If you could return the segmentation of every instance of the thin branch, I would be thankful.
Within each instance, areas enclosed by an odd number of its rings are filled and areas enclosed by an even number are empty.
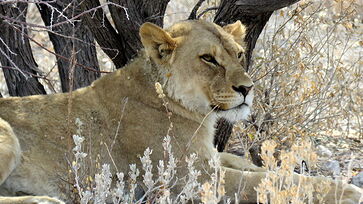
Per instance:
[[[50,30],[55,27],[62,25],[66,23],[71,23],[75,21],[80,21],[80,18],[85,15],[92,12],[95,12],[96,10],[106,6],[111,5],[124,9],[126,14],[127,19],[129,19],[128,13],[127,12],[127,8],[111,2],[108,2],[104,4],[93,8],[85,11],[73,17],[61,22],[48,26],[44,26],[36,24],[20,21],[10,17],[5,16],[0,14],[0,18],[7,20],[11,22],[19,24],[24,25],[46,29],[50,29]]]
[[[22,74],[27,74],[33,77],[43,79],[48,80],[50,80],[45,77],[46,76],[41,75],[37,75],[27,71],[21,70],[19,68],[8,66],[4,66],[0,65],[0,68],[3,69],[8,69],[17,71],[21,73]]]
[[[12,51],[9,47],[3,40],[0,36],[0,41],[6,48],[11,54],[16,56],[17,54]]]
[[[48,86],[51,90],[52,91],[54,92],[52,93],[56,93],[56,91],[51,81],[53,80],[47,78],[47,75],[40,75],[34,74],[30,72],[22,70],[16,69],[18,68],[8,66],[4,66],[0,65],[0,69],[8,69],[20,72],[20,73],[24,72],[23,73],[29,74],[28,75],[33,77],[36,78],[43,79]],[[1,92],[0,94],[0,99],[1,97]]]
[[[121,68],[127,63],[128,59],[126,56],[126,46],[127,42],[124,38],[124,32],[122,31],[118,33],[115,29],[111,24],[103,10],[101,9],[95,11],[93,14],[89,13],[83,17],[84,23],[86,23],[88,27],[92,33],[98,44],[102,47],[106,47],[109,49],[102,49],[105,53],[107,55],[111,58],[116,67],[117,68]],[[81,5],[80,5],[82,10],[87,10],[98,7],[102,4],[97,0],[91,1],[83,1]],[[124,18],[122,19],[126,19],[126,13]],[[114,23],[116,21],[113,19]],[[124,52],[119,52],[122,50]],[[123,9],[123,13],[125,13]]]
[[[202,15],[203,15],[208,12],[212,10],[216,10],[219,9],[219,6],[214,6],[216,7],[211,7],[206,9],[200,13],[197,17],[198,20]]]
[[[96,10],[105,6],[111,5],[121,8],[125,11],[126,15],[126,18],[129,19],[129,16],[127,12],[127,8],[111,2],[108,2],[104,4],[93,8],[85,11],[69,19],[70,20],[75,20],[81,17],[86,14],[87,14],[91,12],[95,12]],[[66,21],[62,21],[64,22],[60,22],[52,25],[52,27],[58,26],[62,24],[67,23]]]
[[[10,24],[16,31],[23,33],[21,34],[23,35],[30,40],[40,47],[47,51],[48,52],[64,60],[71,62],[71,59],[68,58],[54,52],[48,49],[42,45],[25,33],[24,34],[21,30],[14,26]],[[75,65],[79,66],[87,70],[95,72],[104,73],[110,73],[112,72],[104,71],[100,71],[84,65],[83,64],[75,63]]]
[[[108,51],[112,51],[116,53],[115,56],[109,56],[112,61],[119,53],[119,50],[111,48],[104,47],[99,45],[100,44],[94,43],[90,43],[83,40],[77,37],[65,35],[60,33],[53,30],[45,29],[36,29],[29,27],[28,30],[38,32],[48,32],[58,36],[64,38],[71,40],[77,41],[86,45],[90,46],[94,46],[100,48],[104,51],[106,50]],[[0,40],[1,42],[1,37]]]
[[[21,73],[25,79],[26,79],[30,78],[23,72],[24,71],[20,69],[11,58],[11,57],[6,54],[5,51],[3,51],[0,47],[0,53],[4,56],[5,56],[6,59],[13,65],[15,69]]]
[[[286,7],[299,1],[301,0],[239,0],[234,4],[236,5],[242,9],[244,13],[255,14],[270,12]]]
[[[205,0],[199,0],[192,10],[188,18],[188,20],[198,19],[197,18],[197,12],[200,7]]]
[[[1,0],[0,5],[10,4],[19,3],[30,3],[43,4],[54,3],[57,1],[55,0],[51,0],[46,2],[40,1],[34,0],[36,1],[24,0],[8,0],[6,1],[2,1]]]

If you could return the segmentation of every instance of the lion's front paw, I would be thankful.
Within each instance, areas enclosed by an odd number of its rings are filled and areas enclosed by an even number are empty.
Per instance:
[[[354,185],[350,184],[346,184],[344,187],[342,198],[342,203],[346,203],[348,204],[353,203],[351,204],[356,203],[363,204],[363,189],[360,188]]]
[[[222,166],[234,169],[243,171],[258,172],[265,172],[266,170],[266,169],[259,167],[255,165],[250,161],[244,158],[228,153],[223,152],[221,153],[220,154],[220,158]]]
[[[64,204],[64,202],[55,198],[53,198],[45,196],[37,196],[33,198],[32,203],[43,204]]]

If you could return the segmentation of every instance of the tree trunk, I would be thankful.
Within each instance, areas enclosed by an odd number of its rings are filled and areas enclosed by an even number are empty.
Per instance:
[[[76,21],[72,24],[68,22],[57,26],[52,27],[52,31],[48,33],[56,53],[69,59],[74,58],[78,64],[82,64],[95,70],[99,71],[99,66],[95,47],[94,43],[94,39],[92,34],[82,21]],[[98,72],[87,70],[76,65],[72,70],[71,62],[70,60],[66,60],[56,56],[60,79],[61,81],[61,87],[63,92],[68,92],[70,89],[70,85],[73,85],[72,90],[90,85],[95,80],[100,77],[100,73]],[[59,14],[60,13],[54,11],[55,7],[59,11],[64,11],[63,14],[69,19],[81,12],[74,1],[68,0],[63,1],[59,0],[50,4],[53,8],[48,7],[46,4],[37,4],[42,18],[46,26],[50,26],[60,22],[66,21],[67,19]]]
[[[123,37],[122,33],[117,33],[115,29],[112,26],[110,22],[106,17],[104,12],[103,12],[102,8],[98,8],[93,12],[88,13],[83,16],[83,19],[87,26],[93,34],[97,42],[101,47],[102,49],[108,56],[113,62],[117,68],[121,68],[127,63],[128,59],[126,56],[125,51],[126,50],[124,37]],[[87,11],[100,6],[100,2],[97,0],[93,0],[91,1],[83,1],[80,6],[81,6],[83,12]]]
[[[236,0],[238,1],[234,1],[237,6],[239,11],[243,11],[244,14],[259,14],[271,12],[291,5],[301,0]]]
[[[17,7],[12,7],[11,4],[6,4],[0,5],[0,14],[4,17],[0,19],[0,29],[1,27],[0,37],[3,42],[0,42],[0,59],[9,93],[12,96],[25,96],[39,94],[46,94],[45,90],[42,84],[41,85],[36,77],[38,68],[33,56],[29,41],[26,37],[23,36],[21,32],[27,33],[27,28],[23,25],[12,22],[8,19],[17,19],[18,21],[25,22],[28,4],[26,3],[17,3]]]
[[[111,0],[109,1],[127,8],[127,15],[124,9],[119,7],[113,6],[109,6],[112,18],[113,18],[118,33],[122,33],[125,41],[126,51],[125,49],[127,59],[132,59],[142,47],[142,45],[139,36],[139,27],[145,22],[150,22],[158,25],[162,27],[163,25],[163,20],[167,4],[168,4],[169,0],[141,0],[137,1],[131,0]]]
[[[169,0],[141,0],[137,1],[129,0],[110,0],[110,2],[121,6],[109,5],[110,12],[114,23],[115,23],[116,30],[113,28],[108,20],[104,18],[103,10],[99,8],[95,14],[91,13],[85,15],[88,26],[93,33],[98,43],[102,46],[104,51],[114,62],[117,68],[120,68],[126,64],[130,59],[134,58],[137,53],[142,47],[138,34],[139,28],[144,22],[151,22],[161,26],[163,25],[163,20],[167,4],[168,4]],[[93,1],[84,1],[82,4],[84,11],[100,6],[99,0],[95,0]],[[116,57],[114,51],[110,53],[110,49],[118,51]],[[128,8],[126,12],[124,8]],[[114,43],[111,41],[117,41]]]

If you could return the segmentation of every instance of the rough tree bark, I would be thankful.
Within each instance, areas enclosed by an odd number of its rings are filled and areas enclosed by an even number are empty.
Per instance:
[[[151,22],[163,27],[163,20],[166,8],[169,0],[141,0],[137,1],[131,0],[111,0],[109,1],[127,8],[127,15],[124,9],[112,5],[108,8],[110,8],[111,15],[114,20],[116,29],[117,29],[118,33],[122,33],[125,41],[126,49],[126,55],[129,59],[134,57],[142,46],[139,37],[139,27],[145,22]]]
[[[83,22],[76,21],[72,24],[70,23],[65,23],[58,26],[52,27],[52,31],[48,33],[56,53],[69,59],[73,57],[77,63],[84,65],[93,69],[99,71],[96,49],[94,43],[94,39],[92,34]],[[61,82],[61,87],[63,92],[69,92],[71,83],[73,85],[72,90],[90,85],[95,80],[100,77],[100,73],[98,72],[87,70],[82,67],[76,66],[72,70],[70,61],[64,59],[57,56],[56,55],[59,74]],[[51,25],[68,20],[63,16],[61,16],[59,12],[55,12],[54,9],[65,12],[62,13],[69,19],[80,13],[80,9],[78,8],[77,1],[65,0],[58,0],[55,2],[49,4],[54,8],[51,8],[45,4],[38,4],[39,11],[46,26]],[[69,72],[73,70],[73,74]]]
[[[0,29],[1,27],[0,38],[4,41],[0,43],[0,57],[1,67],[3,71],[10,96],[25,96],[37,94],[46,94],[44,87],[41,85],[36,77],[38,74],[38,67],[33,57],[29,41],[26,37],[23,36],[21,32],[27,33],[26,27],[20,27],[25,26],[10,21],[10,19],[17,19],[18,21],[25,22],[26,15],[27,11],[28,3],[18,3],[17,8],[13,7],[9,4],[0,5]]]
[[[91,13],[85,15],[86,20],[88,26],[93,33],[98,43],[102,46],[104,51],[114,62],[117,68],[120,68],[127,63],[130,59],[134,58],[138,51],[142,47],[138,33],[139,27],[145,22],[151,22],[163,27],[163,20],[167,4],[168,4],[169,0],[142,0],[138,1],[128,0],[110,0],[110,2],[121,6],[117,6],[110,4],[109,7],[110,11],[116,30],[112,27],[110,22],[105,18],[102,9],[98,9],[95,14]],[[85,11],[96,7],[100,5],[98,0],[92,1],[84,1],[82,5]],[[115,52],[105,48],[110,48],[119,52],[115,57]],[[115,41],[118,43],[111,43],[106,41]],[[127,8],[126,12],[124,8]]]
[[[125,54],[124,50],[126,49],[125,45],[125,41],[122,35],[116,32],[116,31],[112,26],[109,20],[105,16],[105,14],[102,9],[98,9],[94,11],[96,12],[85,14],[83,17],[84,22],[85,22],[93,34],[97,42],[101,47],[104,52],[110,57],[117,68],[121,68],[126,64],[128,60]],[[102,4],[97,0],[90,1],[83,1],[80,5],[83,11],[87,11],[100,6]]]

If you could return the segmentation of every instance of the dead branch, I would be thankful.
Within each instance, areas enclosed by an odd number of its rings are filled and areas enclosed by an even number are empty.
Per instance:
[[[188,20],[198,19],[197,18],[197,13],[200,7],[205,0],[199,0],[194,7],[191,12],[188,18]]]
[[[19,32],[27,38],[43,49],[52,54],[62,59],[67,61],[71,61],[72,60],[64,56],[58,54],[52,51],[45,47],[35,40],[25,33],[24,32],[23,34],[21,30],[14,26],[12,26],[15,30]],[[112,73],[107,71],[102,71],[94,69],[90,67],[88,67],[82,64],[76,63],[74,64],[78,66],[79,66],[85,69],[93,72],[104,73]]]
[[[243,10],[243,13],[248,14],[258,14],[268,12],[272,12],[279,9],[286,7],[299,1],[301,0],[239,0],[235,2],[235,5],[239,7],[239,10]]]
[[[113,27],[110,22],[105,16],[105,14],[102,9],[97,9],[93,14],[89,13],[83,16],[85,22],[91,31],[98,44],[101,46],[103,51],[110,57],[117,68],[121,68],[127,63],[128,59],[125,51],[126,43],[124,38],[121,33],[117,33],[117,32]],[[98,8],[101,6],[99,0],[94,0],[92,1],[85,1],[80,5],[82,10],[88,10],[94,8]],[[103,49],[107,47],[109,49]]]

